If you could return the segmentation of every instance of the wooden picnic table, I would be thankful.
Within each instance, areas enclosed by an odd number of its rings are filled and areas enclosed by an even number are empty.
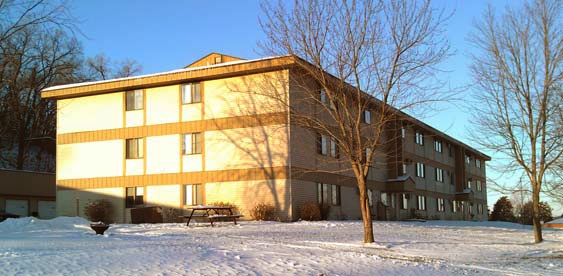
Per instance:
[[[233,214],[234,207],[228,206],[205,206],[199,205],[195,206],[188,207],[185,209],[191,210],[190,214],[182,217],[187,219],[187,223],[186,226],[189,226],[190,222],[193,218],[207,218],[213,228],[214,222],[217,221],[232,220],[236,226],[237,222],[236,219],[241,217],[243,215],[237,214]],[[228,211],[228,214],[223,214],[219,211]]]

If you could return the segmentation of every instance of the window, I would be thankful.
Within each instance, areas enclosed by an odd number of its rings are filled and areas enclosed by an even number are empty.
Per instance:
[[[368,189],[367,191],[368,203],[370,207],[373,206],[373,194],[372,190]]]
[[[482,191],[482,184],[480,180],[476,180],[476,187],[477,191]]]
[[[470,178],[467,183],[467,188],[470,189],[471,189],[471,182],[472,182]]]
[[[403,175],[406,175],[407,173],[407,165],[403,163],[402,166],[402,171]]]
[[[474,213],[473,208],[473,203],[470,203],[468,210],[468,214],[473,214]]]
[[[201,154],[202,152],[202,148],[201,133],[188,133],[183,135],[182,152],[184,155],[197,154]]]
[[[448,149],[448,153],[449,157],[453,157],[453,152],[452,145],[450,144],[447,145]]]
[[[363,113],[363,122],[367,124],[370,124],[371,122],[371,112],[367,110],[366,109]]]
[[[439,182],[443,182],[443,170],[439,168],[436,168],[435,171],[435,180]]]
[[[341,199],[340,186],[338,185],[333,185],[322,183],[317,183],[317,191],[318,203],[324,205],[340,205]]]
[[[186,184],[188,185],[184,185],[184,205],[199,205],[203,204],[203,197],[202,184]]]
[[[370,149],[369,147],[365,149],[363,159],[365,159],[367,163],[367,164],[371,164],[371,160],[367,160],[367,159],[371,152],[371,147]]]
[[[424,145],[424,137],[423,133],[419,132],[420,131],[416,131],[415,136],[415,143],[420,145]]]
[[[196,103],[200,103],[201,101],[201,86],[199,82],[195,83],[190,83],[182,85],[182,103],[185,104]]]
[[[452,202],[451,200],[452,206],[451,204],[452,209],[452,213],[456,213],[458,209],[458,201],[453,200]]]
[[[339,158],[339,152],[338,147],[336,143],[336,141],[334,137],[331,137],[330,140],[330,154],[332,157]]]
[[[465,159],[467,164],[470,164],[471,162],[471,157],[467,155],[465,155]]]
[[[331,185],[331,204],[337,206],[341,205],[340,204],[341,199],[340,186],[338,185]]]
[[[143,109],[143,90],[135,90],[133,91],[127,91],[126,94],[126,111],[139,110]]]
[[[425,165],[422,163],[416,163],[416,176],[419,177],[424,178],[425,176]]]
[[[408,209],[408,198],[407,194],[402,194],[401,209],[406,209],[404,210]]]
[[[477,207],[477,213],[479,214],[483,214],[483,206],[482,204],[478,204]]]
[[[328,136],[319,134],[317,136],[317,153],[319,154],[326,155],[328,154],[327,150]]]
[[[419,196],[421,195],[417,196],[417,209],[420,210],[426,210],[426,201],[425,196]]]
[[[436,152],[440,152],[441,154],[442,150],[442,142],[439,140],[434,140],[434,148]]]
[[[144,138],[134,138],[130,139],[126,139],[126,159],[140,159],[144,157],[144,152],[143,150]]]
[[[381,199],[381,201],[384,205],[389,206],[388,197],[387,193],[381,193],[380,197]]]
[[[406,130],[403,126],[401,129],[401,137],[404,139],[406,136]]]
[[[319,99],[322,104],[328,104],[328,99],[326,91],[323,89],[322,88],[319,92]]]
[[[445,200],[442,198],[437,198],[437,211],[440,212],[444,212],[445,210]]]
[[[126,208],[131,208],[145,204],[144,203],[143,197],[144,195],[144,188],[142,187],[127,187],[126,190]]]
[[[476,158],[475,160],[475,164],[477,168],[481,168],[481,160]]]
[[[454,184],[455,174],[452,172],[449,173],[450,177],[450,184],[452,185]]]

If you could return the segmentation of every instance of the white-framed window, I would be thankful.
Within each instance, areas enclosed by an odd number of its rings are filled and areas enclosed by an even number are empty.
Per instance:
[[[408,209],[408,195],[403,193],[404,194],[400,194],[402,195],[401,205],[401,209],[405,209],[404,210]]]
[[[467,182],[467,188],[470,189],[472,188],[472,182],[470,178]]]
[[[419,145],[424,145],[424,134],[422,132],[418,131],[416,131],[415,134],[415,143]]]
[[[437,198],[437,211],[440,212],[444,212],[445,210],[445,200],[442,198]]]
[[[465,159],[467,164],[471,164],[471,157],[469,155],[465,155]]]
[[[144,138],[133,138],[129,139],[126,139],[126,159],[142,159],[144,156]]]
[[[128,208],[132,208],[143,205],[144,203],[144,187],[128,187],[126,188],[125,207]]]
[[[184,205],[202,205],[203,203],[203,195],[202,184],[187,184],[185,185],[184,186]]]
[[[197,154],[201,154],[202,152],[202,144],[201,133],[187,133],[183,135],[182,150],[182,154],[186,155]]]
[[[438,152],[442,153],[442,141],[438,140],[434,140],[434,148],[436,152]]]
[[[381,201],[384,205],[389,206],[388,195],[387,193],[381,193],[381,196],[380,194]]]
[[[330,154],[332,157],[339,158],[339,152],[338,147],[336,141],[337,140],[333,137],[330,137]]]
[[[370,124],[371,122],[371,112],[368,110],[364,110],[363,115],[363,122],[367,124]]]
[[[406,175],[407,173],[407,165],[403,163],[402,166],[402,171],[403,175]]]
[[[140,110],[143,109],[143,90],[141,89],[136,89],[138,90],[128,91],[126,93],[126,111]]]
[[[435,168],[435,180],[439,182],[444,182],[443,180],[444,176],[443,171],[441,168]]]
[[[481,168],[481,160],[476,158],[475,160],[475,164],[477,168]]]
[[[425,165],[422,163],[418,163],[417,161],[416,166],[416,176],[419,177],[424,178],[425,176]]]
[[[458,201],[454,200],[452,202],[451,200],[451,205],[452,213],[457,213],[458,209],[458,203],[459,205]]]
[[[329,103],[327,94],[325,90],[324,89],[320,89],[319,94],[319,99],[322,104],[327,104]]]
[[[182,87],[182,103],[184,104],[199,103],[201,102],[201,86],[199,82],[195,82],[197,83],[191,83],[183,84]]]
[[[425,196],[418,195],[417,198],[417,210],[426,210],[426,200]]]
[[[339,185],[330,184],[322,183],[318,182],[320,183],[317,183],[317,193],[318,203],[324,205],[330,205],[339,206],[341,203],[341,190]]]
[[[476,187],[477,191],[482,191],[482,182],[480,180],[476,180]]]
[[[318,134],[317,137],[317,153],[320,154],[324,155],[328,155],[328,151],[327,149],[329,141],[328,142],[329,138],[327,135]]]
[[[482,204],[478,204],[477,207],[477,213],[479,214],[483,214],[483,206]]]
[[[406,131],[405,127],[402,127],[401,130],[401,137],[404,139],[406,136]]]

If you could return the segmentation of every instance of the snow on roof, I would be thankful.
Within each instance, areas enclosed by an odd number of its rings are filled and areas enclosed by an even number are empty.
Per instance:
[[[65,85],[59,85],[46,88],[42,90],[43,92],[48,91],[77,87],[91,85],[113,82],[118,81],[137,79],[148,77],[151,77],[163,75],[175,73],[194,71],[213,68],[238,64],[255,62],[260,61],[279,58],[288,56],[271,56],[273,57],[268,57],[249,60],[244,60],[234,61],[205,66],[178,69],[150,74],[128,77],[97,81],[67,84]]]

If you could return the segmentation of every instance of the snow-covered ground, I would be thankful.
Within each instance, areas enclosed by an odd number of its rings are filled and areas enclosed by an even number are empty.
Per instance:
[[[424,222],[374,222],[376,244],[366,245],[362,243],[362,223],[358,221],[333,221],[282,223],[262,222],[241,222],[239,226],[225,222],[213,228],[203,223],[188,227],[183,224],[112,225],[104,236],[95,236],[85,219],[60,217],[52,220],[40,220],[32,218],[10,219],[0,223],[0,275],[322,275],[526,275],[563,275],[563,230],[544,229],[545,242],[538,245],[533,243],[533,234],[530,227],[510,223],[488,222],[432,221]]]

